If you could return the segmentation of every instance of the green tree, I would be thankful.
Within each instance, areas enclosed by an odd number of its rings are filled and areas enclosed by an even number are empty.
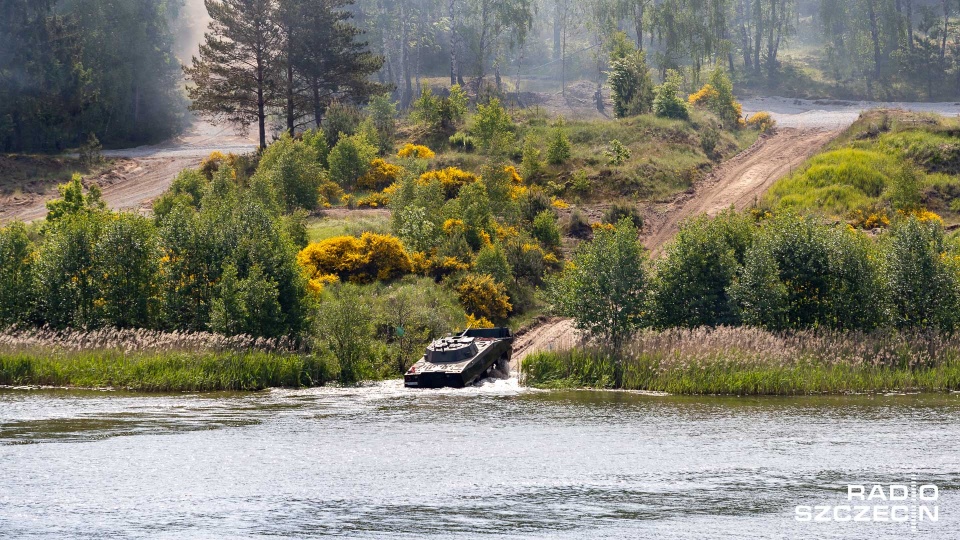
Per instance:
[[[105,220],[102,214],[73,214],[62,217],[49,227],[38,255],[36,272],[37,280],[38,306],[42,318],[53,327],[60,328],[71,326],[82,328],[97,325],[96,302],[99,297],[99,282],[96,265],[95,248],[101,236]]]
[[[337,360],[340,368],[339,377],[340,384],[355,384],[369,374],[371,345],[373,338],[373,310],[368,298],[364,296],[358,286],[347,283],[330,287],[320,307],[320,314],[317,318],[316,333],[322,344]]]
[[[61,198],[51,200],[46,203],[48,212],[46,220],[49,224],[68,216],[80,216],[103,211],[105,207],[99,187],[95,185],[91,185],[85,196],[80,174],[74,174],[70,182],[57,186]]]
[[[684,120],[689,120],[689,112],[686,101],[680,96],[680,89],[682,80],[678,72],[674,70],[669,70],[666,78],[662,84],[656,87],[655,96],[653,103],[653,111],[656,116]]]
[[[622,58],[611,60],[609,82],[613,95],[615,117],[622,118],[647,113],[651,111],[654,98],[654,86],[647,66],[645,51],[634,51]]]
[[[502,247],[498,244],[489,244],[482,247],[477,253],[473,262],[473,271],[478,274],[483,274],[490,275],[497,282],[503,284],[507,284],[511,283],[513,278],[512,271]]]
[[[270,145],[264,152],[253,179],[267,181],[287,213],[297,209],[314,210],[318,205],[319,194],[318,189],[323,181],[325,173],[321,167],[319,158],[314,148],[303,141],[293,140],[288,134],[284,134],[278,141]]]
[[[556,213],[551,209],[540,212],[534,219],[531,230],[531,235],[541,243],[545,247],[551,250],[555,250],[559,249],[561,242],[561,236],[557,221],[557,217]]]
[[[652,286],[652,311],[659,327],[695,327],[739,324],[739,320],[728,295],[728,291],[739,271],[753,236],[753,225],[747,217],[728,209],[714,219],[702,216],[684,223],[676,237],[656,264]]]
[[[942,228],[939,224],[921,222],[914,216],[892,228],[887,249],[887,274],[890,288],[894,322],[898,327],[937,328],[948,331],[954,329],[957,323],[960,293],[955,255],[946,243]]]
[[[356,181],[368,171],[372,160],[376,158],[378,151],[362,134],[346,137],[342,137],[333,148],[328,157],[330,179],[345,189],[351,189],[356,186]]]
[[[93,251],[93,265],[97,279],[98,293],[98,319],[107,325],[121,328],[150,327],[154,324],[155,298],[157,290],[158,266],[160,255],[156,234],[153,225],[148,219],[132,214],[119,214],[107,221]]]
[[[35,295],[34,271],[36,254],[35,247],[28,237],[26,228],[22,222],[15,222],[0,229],[0,327],[27,321],[34,309]]]
[[[489,151],[499,151],[507,148],[513,139],[513,131],[515,127],[511,118],[498,99],[494,98],[487,104],[478,104],[476,113],[473,120],[474,124],[472,131],[483,149]]]
[[[646,297],[646,276],[644,266],[644,249],[638,240],[638,231],[631,221],[625,219],[618,223],[614,230],[599,229],[593,241],[582,245],[575,254],[572,263],[564,271],[562,275],[551,283],[550,293],[555,309],[559,314],[573,318],[576,327],[589,338],[598,340],[618,350],[643,323],[643,314]]]
[[[565,131],[565,122],[561,116],[556,122],[550,136],[550,140],[547,151],[547,159],[550,164],[555,165],[561,165],[567,162],[572,156],[572,150],[571,145]]]
[[[193,103],[191,109],[216,121],[223,120],[244,128],[250,124],[258,125],[260,149],[266,148],[266,120],[271,108],[278,103],[279,59],[283,36],[278,25],[277,6],[274,0],[206,0],[205,4],[211,20],[204,42],[200,46],[200,56],[193,58],[192,66],[183,68],[189,81],[188,94]]]

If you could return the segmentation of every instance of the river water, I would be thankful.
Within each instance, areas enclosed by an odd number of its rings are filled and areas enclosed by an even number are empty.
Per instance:
[[[140,395],[115,392],[51,390],[0,390],[0,538],[308,538],[334,536],[357,538],[960,538],[960,395],[763,398],[676,397],[619,392],[537,391],[520,388],[511,379],[464,390],[408,391],[395,381],[357,389],[276,390],[249,394]],[[908,484],[911,479],[939,487],[938,522],[901,523],[877,522],[812,523],[795,520],[796,505],[845,505],[847,484]]]

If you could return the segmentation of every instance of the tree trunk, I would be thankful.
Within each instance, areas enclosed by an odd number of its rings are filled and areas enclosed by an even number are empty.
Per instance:
[[[644,23],[643,19],[645,8],[645,4],[641,2],[637,2],[634,7],[634,21],[636,36],[637,49],[641,51],[643,50],[643,43]]]
[[[291,137],[295,137],[295,117],[294,94],[294,73],[292,63],[288,55],[286,70],[286,82],[287,86],[286,105],[286,113],[287,129]]]
[[[949,20],[949,0],[942,0],[943,12],[943,24],[941,40],[940,57],[941,67],[943,67],[943,63],[945,59],[946,46]]]
[[[324,112],[321,101],[319,83],[315,78],[312,82],[314,113],[316,128],[319,129],[323,120]]]
[[[875,0],[867,0],[867,4],[870,26],[871,38],[874,52],[875,68],[875,77],[879,83],[881,80],[882,56],[879,40],[879,32],[875,6]]]
[[[905,0],[906,4],[906,18],[909,48],[912,51],[914,47],[914,40],[913,17],[913,0]]]
[[[562,31],[561,28],[561,2],[565,0],[555,0],[555,6],[553,26],[553,59],[556,60],[560,58],[562,53],[561,46],[562,37],[561,36]]]
[[[764,32],[762,0],[754,0],[754,52],[754,59],[753,64],[756,75],[760,76],[761,70],[760,57],[760,53],[762,42],[762,37]]]
[[[749,72],[752,68],[752,57],[751,44],[746,25],[746,16],[744,6],[745,0],[737,0],[737,17],[739,21],[740,36],[745,70]]]

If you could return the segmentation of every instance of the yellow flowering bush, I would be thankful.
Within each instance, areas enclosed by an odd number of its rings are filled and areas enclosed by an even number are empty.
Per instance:
[[[554,197],[551,201],[551,206],[558,209],[567,209],[570,205],[560,198]]]
[[[212,179],[213,175],[225,164],[236,169],[238,156],[232,153],[224,154],[219,151],[214,151],[206,158],[201,163],[199,169],[202,174],[208,179]],[[236,173],[234,171],[234,179]]]
[[[479,180],[478,176],[455,167],[450,167],[445,169],[429,171],[421,175],[418,181],[419,185],[428,185],[435,182],[439,182],[442,186],[446,197],[449,199],[456,197],[461,187]]]
[[[447,219],[443,224],[443,231],[448,234],[461,233],[466,230],[466,226],[463,220],[457,219]]]
[[[506,166],[504,170],[510,178],[511,182],[515,184],[523,184],[523,179],[516,168],[517,167],[510,165],[512,166]]]
[[[430,149],[423,145],[415,145],[407,142],[398,152],[397,157],[402,158],[431,159],[435,157],[435,153]]]
[[[422,252],[416,252],[411,257],[411,268],[413,273],[433,278],[438,280],[455,273],[468,270],[470,265],[454,257],[440,257]]]
[[[411,260],[399,239],[392,236],[367,232],[360,237],[340,236],[310,244],[299,253],[297,259],[311,280],[330,279],[324,276],[333,276],[342,281],[348,281],[356,283],[367,283],[377,280],[389,280],[410,273],[412,268]]]
[[[337,201],[341,200],[344,195],[343,189],[337,184],[329,179],[323,180],[318,188],[319,202],[321,206],[328,207]]]
[[[693,94],[689,95],[688,100],[688,104],[695,106],[707,106],[713,100],[719,98],[719,92],[709,83],[703,86],[700,90]]]
[[[316,295],[320,295],[326,286],[330,284],[339,282],[339,278],[333,274],[322,274],[314,277],[309,277],[307,287],[310,292]]]
[[[494,328],[495,326],[490,320],[484,317],[476,317],[470,314],[467,314],[465,327],[475,329],[485,329]]]
[[[456,288],[457,293],[461,303],[469,314],[479,317],[483,317],[492,320],[501,320],[506,319],[513,308],[508,296],[504,285],[496,282],[492,277],[486,274],[467,274]]]
[[[870,230],[880,228],[887,228],[890,224],[890,218],[886,209],[881,207],[881,208],[858,209],[852,212],[849,218],[849,223],[852,227],[857,228]]]
[[[776,122],[768,112],[763,111],[754,114],[747,119],[746,124],[747,125],[758,130],[762,133],[776,126]]]
[[[369,170],[357,180],[357,188],[369,190],[381,190],[397,182],[404,172],[402,167],[392,164],[380,158],[371,161]]]
[[[898,214],[906,217],[913,216],[918,218],[922,222],[936,222],[942,225],[944,220],[937,214],[926,209],[916,209],[911,211],[898,210]]]
[[[377,208],[387,206],[389,203],[389,197],[381,192],[376,192],[357,199],[356,203],[358,207]]]

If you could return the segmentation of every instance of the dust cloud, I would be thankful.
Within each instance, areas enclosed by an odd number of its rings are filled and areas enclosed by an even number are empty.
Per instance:
[[[172,25],[175,35],[175,41],[174,52],[182,64],[189,64],[192,57],[198,54],[199,47],[211,19],[208,14],[203,0],[184,0]]]

